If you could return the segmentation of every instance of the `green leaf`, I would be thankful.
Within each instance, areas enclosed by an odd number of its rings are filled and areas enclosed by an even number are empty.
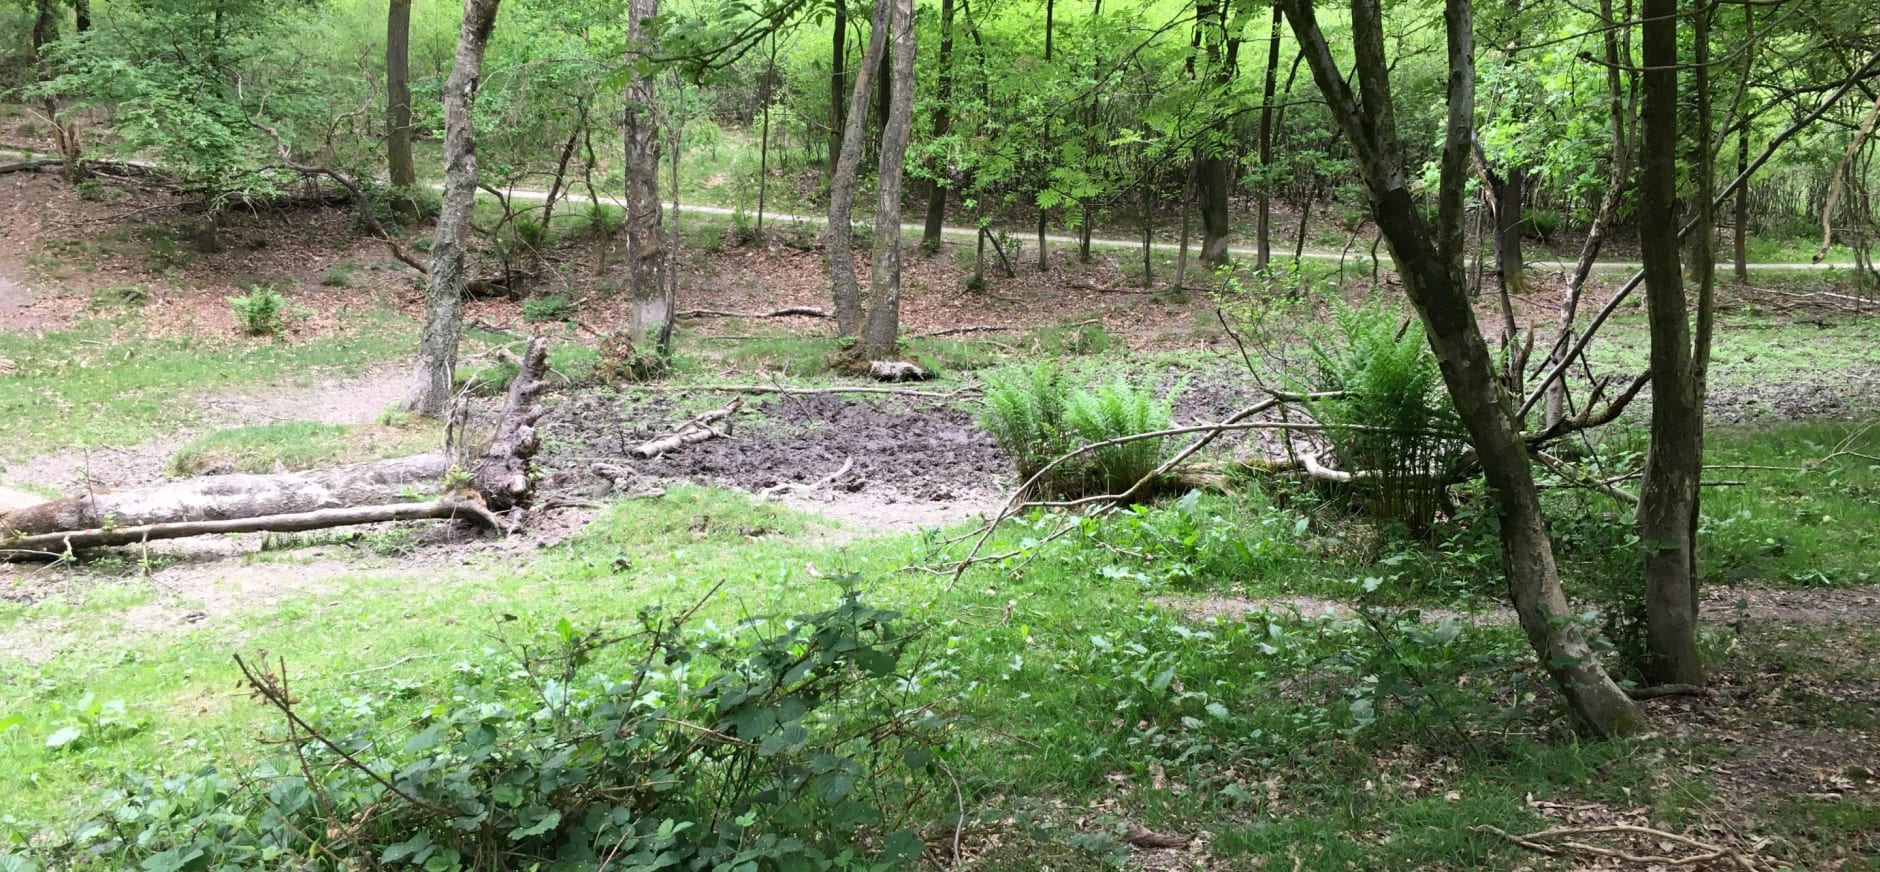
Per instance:
[[[39,867],[27,859],[10,854],[0,854],[0,872],[39,872]]]
[[[408,859],[419,860],[432,849],[432,839],[427,833],[421,832],[406,840],[388,846],[381,855],[380,863],[394,863]]]
[[[45,742],[46,747],[53,749],[60,749],[72,744],[82,737],[84,731],[81,727],[69,726],[59,730],[48,736]]]
[[[508,834],[509,839],[516,841],[545,833],[557,826],[561,819],[561,813],[557,811],[550,811],[529,826],[513,829]]]

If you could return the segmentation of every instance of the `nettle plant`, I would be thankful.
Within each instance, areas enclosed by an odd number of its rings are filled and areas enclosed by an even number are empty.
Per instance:
[[[883,870],[905,867],[925,849],[919,828],[941,817],[935,755],[945,749],[948,720],[914,697],[922,682],[947,668],[927,660],[907,663],[920,632],[898,614],[866,604],[851,578],[835,606],[780,621],[750,620],[716,633],[687,626],[694,609],[674,618],[644,610],[633,633],[577,628],[568,620],[525,641],[508,643],[509,663],[459,665],[456,690],[420,712],[407,729],[386,731],[372,706],[336,705],[330,718],[304,715],[283,667],[241,663],[254,694],[282,714],[281,755],[241,772],[210,770],[158,778],[129,776],[104,796],[102,806],[45,857],[55,868],[177,870],[319,869],[540,870]]]

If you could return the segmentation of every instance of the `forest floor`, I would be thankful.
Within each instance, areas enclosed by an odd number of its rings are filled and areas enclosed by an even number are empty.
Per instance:
[[[1351,722],[1333,652],[1263,690],[1234,688],[1250,657],[1245,628],[1292,626],[1324,638],[1385,612],[1419,626],[1459,624],[1467,651],[1517,650],[1480,530],[1458,528],[1427,544],[1395,540],[1302,493],[1215,495],[1146,507],[1048,548],[1038,543],[1050,522],[1026,520],[993,541],[1026,556],[968,572],[956,588],[918,568],[945,562],[944,539],[1005,504],[1010,462],[977,423],[969,390],[985,367],[1055,356],[1086,380],[1119,376],[1176,390],[1176,421],[1217,421],[1261,396],[1242,354],[1268,379],[1285,354],[1224,329],[1214,294],[1153,283],[1115,252],[1083,265],[1070,255],[969,292],[970,250],[908,257],[903,321],[912,353],[941,376],[905,395],[818,394],[750,396],[732,437],[630,465],[625,450],[731,398],[722,385],[847,386],[826,371],[837,347],[822,320],[702,317],[683,322],[674,377],[660,385],[616,391],[587,385],[596,333],[622,319],[606,244],[571,229],[535,301],[473,300],[464,373],[501,373],[495,351],[538,329],[557,343],[542,465],[544,510],[509,540],[466,538],[418,522],[325,534],[239,536],[119,549],[61,565],[0,564],[0,831],[44,840],[120,770],[164,770],[245,759],[267,716],[232,693],[231,652],[265,650],[296,665],[302,693],[332,708],[398,705],[446,686],[450,661],[485,656],[501,622],[628,621],[638,607],[729,585],[711,617],[783,612],[828,600],[830,576],[862,575],[875,596],[963,637],[961,707],[995,732],[973,734],[968,802],[981,814],[965,845],[982,869],[1082,868],[1108,858],[1143,869],[1628,868],[1608,856],[1531,854],[1479,829],[1628,823],[1669,829],[1741,852],[1762,868],[1875,869],[1880,852],[1880,598],[1874,587],[1880,456],[1880,319],[1845,308],[1833,276],[1768,274],[1727,293],[1714,375],[1712,457],[1740,467],[1706,504],[1706,621],[1715,697],[1649,703],[1663,735],[1640,743],[1576,742],[1522,668],[1501,669],[1494,717],[1454,711],[1456,735],[1427,725],[1428,710],[1379,697],[1379,721]],[[20,173],[0,181],[0,353],[18,372],[0,376],[0,506],[85,487],[133,487],[174,476],[185,455],[248,471],[359,459],[437,435],[394,414],[419,305],[410,276],[336,210],[235,215],[208,249],[175,204],[107,189],[82,196],[52,178]],[[680,308],[745,312],[823,303],[822,256],[799,231],[740,245],[735,225],[699,223],[688,230]],[[1578,596],[1607,609],[1616,507],[1563,497],[1562,552]],[[260,286],[279,288],[290,302],[277,338],[242,337],[226,299]],[[1643,314],[1627,307],[1594,350],[1595,366],[1630,373],[1644,362]],[[1171,666],[1205,699],[1140,703],[1148,663]],[[1521,324],[1551,320],[1559,290],[1544,278],[1514,313]],[[1127,822],[1196,837],[1180,848],[1145,848],[1117,835]],[[1635,428],[1621,425],[1600,446],[1621,456],[1642,446]],[[1208,693],[1234,713],[1221,729],[1201,727]],[[1276,447],[1251,438],[1225,445],[1219,457]],[[71,749],[46,740],[73,725],[86,737]],[[1365,576],[1384,576],[1381,599],[1355,592]],[[631,466],[631,482],[596,465]],[[1093,635],[1130,644],[1098,651]],[[1015,809],[1048,827],[1016,826]]]

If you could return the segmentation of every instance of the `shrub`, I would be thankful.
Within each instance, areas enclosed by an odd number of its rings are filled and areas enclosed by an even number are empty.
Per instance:
[[[507,646],[513,662],[459,665],[455,689],[424,708],[407,729],[387,729],[385,714],[296,705],[285,677],[262,665],[241,664],[257,695],[295,720],[278,741],[293,748],[238,774],[209,769],[157,778],[127,777],[63,845],[41,845],[57,869],[89,861],[109,868],[255,870],[303,866],[292,858],[318,858],[321,867],[445,870],[544,869],[892,869],[910,866],[925,846],[914,828],[946,812],[921,800],[942,794],[933,758],[947,722],[930,708],[906,703],[901,658],[920,634],[895,613],[874,608],[850,586],[836,606],[783,621],[747,621],[734,630],[698,631],[648,609],[628,631],[577,628],[565,618],[552,630]]]
[[[1545,210],[1526,210],[1521,217],[1520,226],[1522,235],[1548,242],[1563,224],[1562,216],[1557,212]]]
[[[558,294],[551,294],[527,299],[522,302],[521,311],[523,320],[528,323],[536,323],[571,320],[574,315],[574,304],[568,297]]]
[[[1368,475],[1354,484],[1371,512],[1381,520],[1402,522],[1418,533],[1427,529],[1446,494],[1441,482],[1463,447],[1458,422],[1441,380],[1437,363],[1425,343],[1423,327],[1398,305],[1379,301],[1353,307],[1334,299],[1331,324],[1308,331],[1312,373],[1311,388],[1320,391],[1343,391],[1342,397],[1317,401],[1311,406],[1345,469]]]
[[[981,425],[1013,460],[1016,473],[1022,481],[1028,481],[1056,457],[1068,450],[1065,422],[1065,387],[1062,372],[1055,362],[1046,361],[1000,369],[987,374],[985,381],[985,409],[980,416]],[[1059,492],[1051,480],[1039,483],[1043,492]]]
[[[285,298],[272,288],[255,286],[245,295],[226,298],[230,305],[242,330],[246,335],[255,336],[275,335],[281,328],[280,317],[285,306]]]
[[[1173,401],[1180,389],[1159,393],[1154,388],[1137,386],[1119,377],[1094,389],[1077,391],[1071,395],[1065,406],[1064,420],[1084,444],[1095,444],[1126,436],[1168,429],[1171,425]],[[1164,460],[1163,439],[1138,440],[1093,451],[1094,483],[1112,493],[1120,493],[1153,472]]]
[[[323,287],[348,288],[353,287],[353,266],[345,263],[338,263],[329,267],[323,272],[320,283]]]

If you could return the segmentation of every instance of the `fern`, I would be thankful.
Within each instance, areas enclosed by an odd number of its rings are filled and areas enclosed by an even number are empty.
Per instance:
[[[1064,386],[1061,370],[1054,362],[1042,361],[1034,364],[1003,368],[987,375],[985,391],[986,409],[980,416],[980,423],[1013,459],[1016,471],[1021,480],[1028,480],[1065,449],[1064,404]]]
[[[1094,444],[1132,435],[1168,429],[1171,425],[1173,402],[1180,388],[1159,395],[1154,389],[1135,385],[1119,377],[1106,384],[1071,395],[1065,410],[1065,421],[1085,444]],[[1163,439],[1138,440],[1093,451],[1094,483],[1111,493],[1121,492],[1153,472],[1165,460]]]

